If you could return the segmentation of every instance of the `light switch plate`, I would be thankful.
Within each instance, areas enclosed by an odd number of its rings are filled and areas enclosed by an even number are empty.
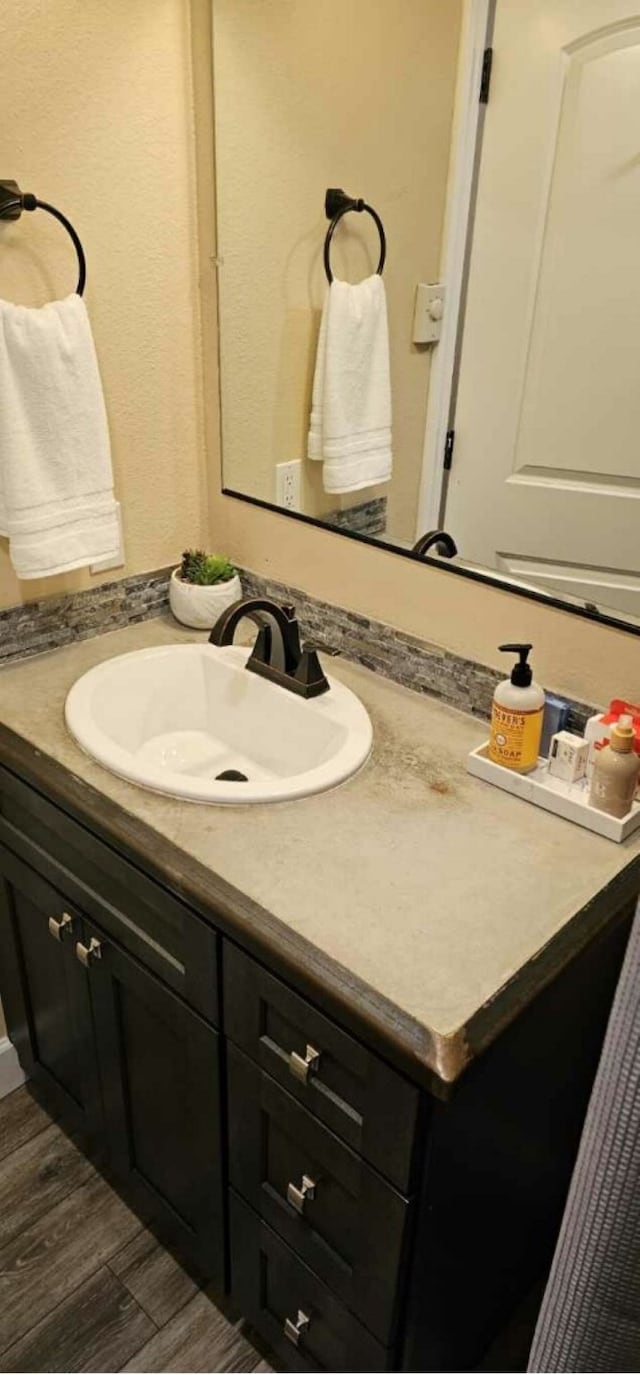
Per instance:
[[[444,285],[439,283],[431,284],[419,283],[416,290],[412,340],[415,344],[428,344],[437,342],[440,338],[446,291]]]

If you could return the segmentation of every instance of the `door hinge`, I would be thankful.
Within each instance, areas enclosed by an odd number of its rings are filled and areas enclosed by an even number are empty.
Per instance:
[[[452,466],[452,461],[455,439],[455,430],[452,429],[447,432],[445,441],[444,452],[444,460],[443,467],[445,471],[449,471]]]
[[[493,59],[493,47],[487,47],[484,52],[482,65],[480,89],[479,99],[480,103],[488,104],[489,97]]]

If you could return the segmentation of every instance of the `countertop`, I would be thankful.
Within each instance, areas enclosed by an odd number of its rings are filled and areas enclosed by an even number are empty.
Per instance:
[[[373,756],[357,776],[333,791],[289,804],[221,807],[186,803],[146,792],[113,776],[82,753],[66,731],[62,712],[66,693],[78,676],[104,659],[142,647],[204,638],[177,625],[170,614],[0,669],[0,721],[28,743],[150,829],[155,866],[162,866],[161,837],[257,905],[253,934],[259,948],[261,911],[271,940],[279,938],[292,966],[298,952],[339,1000],[360,1004],[368,1020],[400,1041],[410,1062],[448,1082],[455,1079],[466,1065],[620,905],[640,889],[640,837],[617,845],[550,815],[465,773],[466,755],[486,738],[487,728],[478,721],[344,661],[332,661],[331,672],[355,691],[370,712],[374,731]]]

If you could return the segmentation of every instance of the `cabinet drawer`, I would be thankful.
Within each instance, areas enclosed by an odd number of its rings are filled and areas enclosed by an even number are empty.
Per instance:
[[[226,941],[224,949],[225,1027],[228,1036],[333,1131],[384,1174],[404,1193],[409,1192],[419,1097],[418,1090],[265,969]]]
[[[393,1334],[397,1295],[407,1243],[410,1207],[407,1201],[356,1154],[310,1114],[241,1052],[229,1045],[228,1056],[230,1145],[229,1156],[230,1181],[244,1198],[384,1344],[389,1342]]]
[[[57,888],[88,915],[94,917],[111,937],[157,974],[208,1020],[218,1022],[218,935],[178,899],[53,804],[9,772],[0,767],[0,847],[4,852],[3,865],[8,866],[13,852]]]
[[[230,1196],[232,1292],[243,1313],[270,1345],[282,1366],[293,1371],[377,1372],[392,1369],[392,1355],[363,1327],[319,1280],[232,1190]]]

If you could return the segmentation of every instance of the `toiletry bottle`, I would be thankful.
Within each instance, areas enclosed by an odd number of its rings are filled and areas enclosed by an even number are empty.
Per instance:
[[[542,734],[539,750],[540,757],[548,757],[550,752],[552,737],[567,727],[570,715],[570,703],[555,695],[545,692],[545,704]]]
[[[635,735],[631,717],[624,715],[612,726],[609,743],[596,752],[589,801],[590,806],[616,817],[621,818],[631,811],[640,769],[640,760],[634,749]]]
[[[495,691],[492,708],[489,758],[494,762],[512,770],[523,773],[537,767],[545,703],[545,696],[541,687],[532,681],[532,670],[526,659],[532,647],[528,644],[506,644],[499,647],[501,651],[514,653],[520,656],[512,671],[510,678],[500,682]]]

